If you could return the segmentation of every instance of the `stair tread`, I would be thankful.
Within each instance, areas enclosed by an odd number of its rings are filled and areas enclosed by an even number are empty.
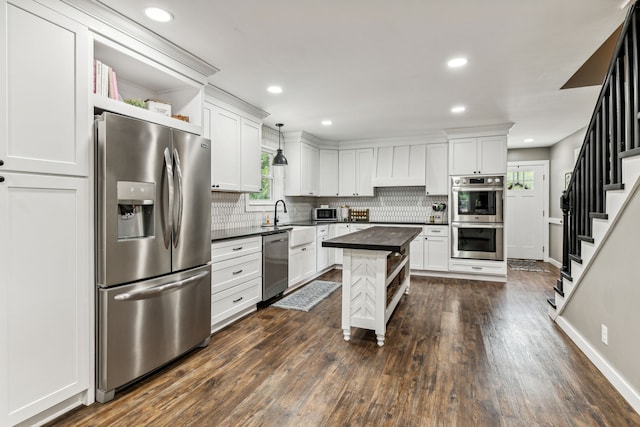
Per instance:
[[[569,254],[569,258],[574,261],[580,264],[582,264],[583,260],[582,259],[579,255],[575,254]]]
[[[572,282],[573,280],[572,276],[567,272],[561,271],[561,277],[562,277]]]
[[[607,213],[599,212],[590,212],[589,215],[590,218],[605,219],[605,220],[608,219],[608,215]]]
[[[590,243],[594,243],[594,239],[592,236],[582,235],[578,235],[578,239],[582,241],[584,241]]]
[[[550,305],[555,309],[557,308],[555,301],[555,298],[548,298],[547,301],[549,304]]]
[[[553,287],[554,291],[563,297],[565,296],[563,290],[559,288],[558,287],[558,286]]]
[[[603,188],[605,191],[622,190],[625,188],[624,185],[624,183],[613,183],[605,185],[604,184]]]
[[[623,158],[634,157],[632,156],[640,155],[640,147],[636,147],[638,148],[635,148],[623,151],[624,152],[619,153],[618,157],[622,159]]]

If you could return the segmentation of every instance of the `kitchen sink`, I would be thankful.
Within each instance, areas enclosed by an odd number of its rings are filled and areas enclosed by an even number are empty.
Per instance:
[[[316,232],[316,228],[312,226],[296,226],[290,230],[289,241],[289,246],[293,247],[314,242]]]

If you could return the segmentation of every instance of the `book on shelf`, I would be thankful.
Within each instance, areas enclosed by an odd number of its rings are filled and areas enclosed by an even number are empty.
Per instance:
[[[95,94],[117,100],[120,100],[117,83],[117,76],[115,70],[106,64],[96,59],[94,62],[94,77],[93,75],[94,91]]]

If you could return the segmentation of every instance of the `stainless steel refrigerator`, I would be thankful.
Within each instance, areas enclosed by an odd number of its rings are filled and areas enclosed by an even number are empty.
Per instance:
[[[210,333],[211,308],[210,183],[211,155],[209,141],[198,136],[162,126],[110,113],[104,113],[96,119],[97,229],[97,384],[96,401],[105,402],[112,399],[116,390],[165,364],[195,347],[207,345]]]

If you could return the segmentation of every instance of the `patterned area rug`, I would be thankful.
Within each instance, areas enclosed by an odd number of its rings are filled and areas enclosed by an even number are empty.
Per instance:
[[[535,260],[523,259],[508,259],[507,262],[508,268],[511,270],[525,271],[536,272],[547,272],[549,271],[539,266]]]
[[[286,309],[303,311],[307,312],[321,301],[329,296],[334,291],[340,287],[342,283],[316,280],[306,285],[300,289],[276,302],[271,306]]]

